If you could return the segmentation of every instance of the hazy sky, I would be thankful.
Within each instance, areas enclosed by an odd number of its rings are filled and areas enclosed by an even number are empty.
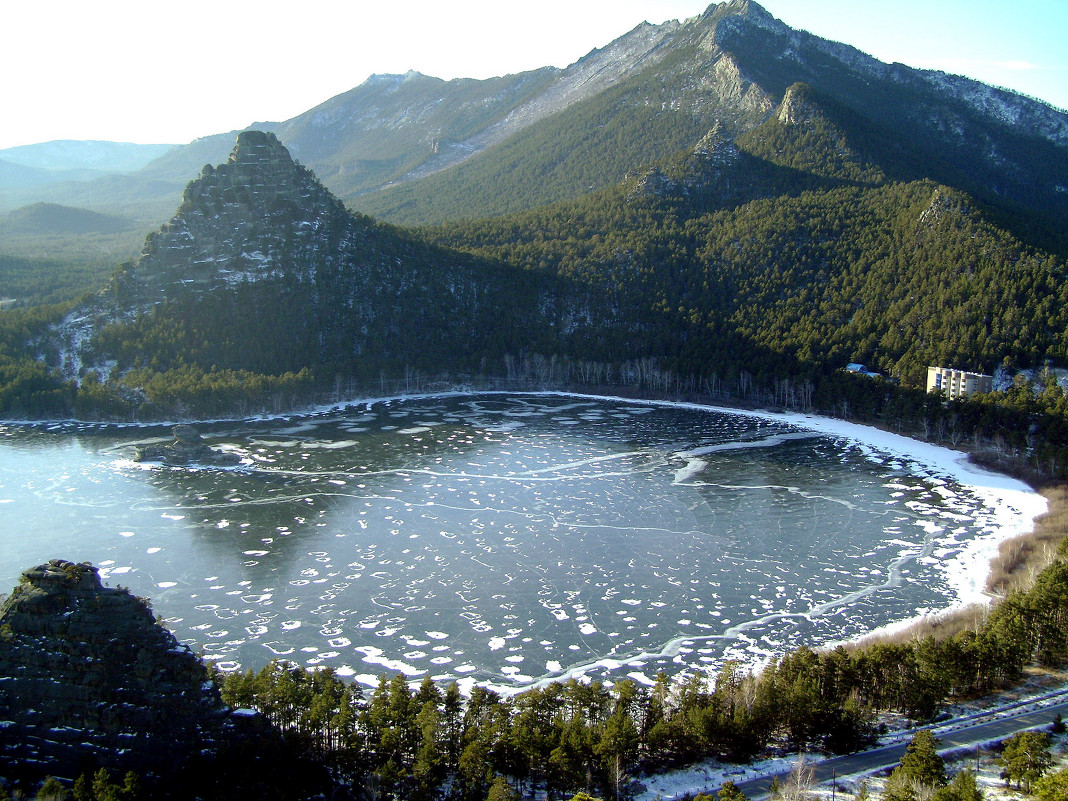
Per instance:
[[[442,78],[482,78],[550,65],[565,66],[646,21],[690,18],[707,8],[705,0],[540,0],[536,3],[501,0],[318,0],[284,3],[267,0],[185,0],[169,3],[148,0],[8,0],[0,16],[0,148],[59,139],[101,139],[147,143],[185,143],[196,137],[241,128],[254,122],[285,120],[363,82],[371,73],[400,73],[412,69]],[[764,7],[791,26],[858,47],[880,59],[963,74],[1041,98],[1063,109],[1068,103],[1068,0],[765,0]]]

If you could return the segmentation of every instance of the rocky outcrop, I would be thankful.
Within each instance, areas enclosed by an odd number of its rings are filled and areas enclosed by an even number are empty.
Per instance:
[[[651,168],[634,178],[634,186],[628,194],[628,200],[643,197],[664,197],[670,195],[687,195],[703,193],[708,201],[712,192],[724,203],[736,194],[731,185],[731,174],[737,171],[741,158],[740,150],[725,132],[723,126],[717,122],[698,142],[681,170],[670,176],[658,167]]]
[[[292,273],[295,266],[306,270],[314,263],[322,232],[332,227],[347,228],[353,223],[343,206],[325,190],[311,172],[297,164],[274,134],[255,130],[240,132],[227,162],[217,166],[205,165],[199,177],[187,186],[177,214],[157,232],[149,236],[135,268],[126,271],[114,287],[121,303],[154,304],[177,285],[208,289],[285,276],[308,277]]]
[[[786,125],[803,125],[809,123],[820,113],[818,108],[812,101],[812,93],[810,88],[802,83],[794,83],[786,92],[776,114],[777,120]]]
[[[72,778],[89,764],[149,776],[171,776],[220,749],[230,736],[233,723],[202,661],[153,618],[148,602],[121,588],[104,588],[95,566],[55,559],[24,572],[18,585],[0,607],[0,774],[9,777],[48,774]]]
[[[213,448],[207,444],[196,429],[188,425],[178,425],[173,428],[174,440],[168,444],[146,446],[137,450],[134,459],[139,462],[156,461],[171,465],[182,465],[197,464],[211,466],[234,466],[241,463],[242,459],[238,454]]]

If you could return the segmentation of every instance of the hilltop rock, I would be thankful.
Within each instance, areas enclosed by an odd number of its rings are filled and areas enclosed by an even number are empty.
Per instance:
[[[120,588],[103,587],[96,567],[56,559],[28,570],[0,608],[0,774],[9,777],[51,775],[73,778],[88,764],[152,776],[173,775],[198,760],[219,750],[228,739],[233,723],[202,661],[154,619],[147,602]]]
[[[818,108],[812,100],[812,91],[808,86],[802,83],[795,83],[786,92],[777,112],[777,119],[782,123],[788,125],[803,125],[811,122],[820,112]]]

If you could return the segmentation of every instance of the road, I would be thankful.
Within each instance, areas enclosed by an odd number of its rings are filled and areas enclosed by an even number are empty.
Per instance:
[[[968,724],[960,728],[951,728],[955,722],[949,721],[931,727],[939,742],[939,753],[944,754],[979,748],[985,744],[1004,739],[1019,731],[1044,727],[1052,723],[1058,713],[1068,719],[1068,701],[1058,701],[1040,709],[1026,710],[1012,716],[980,723]],[[818,784],[831,781],[835,777],[870,773],[897,765],[905,751],[907,741],[858,753],[812,762],[813,781]],[[788,772],[738,782],[739,789],[753,800],[766,797],[775,778],[785,782]],[[968,720],[985,716],[981,714],[969,716]],[[719,788],[708,788],[712,791]]]

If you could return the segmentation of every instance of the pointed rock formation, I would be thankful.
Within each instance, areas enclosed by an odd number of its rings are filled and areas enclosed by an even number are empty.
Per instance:
[[[818,107],[811,101],[812,91],[808,86],[802,83],[796,83],[789,87],[779,107],[776,116],[781,123],[788,125],[801,125],[811,122],[814,117],[820,113]]]
[[[201,660],[155,620],[147,602],[124,589],[103,587],[96,567],[55,559],[24,572],[18,585],[0,607],[0,774],[9,777],[51,774],[72,779],[89,765],[156,776],[174,775],[195,761],[218,750],[228,738],[230,711],[223,703]]]
[[[273,133],[251,130],[240,132],[227,162],[214,167],[206,164],[199,177],[188,185],[176,215],[157,232],[149,236],[137,263],[126,268],[116,285],[116,295],[121,305],[149,305],[161,301],[167,290],[176,286],[212,288],[292,275],[299,280],[312,274],[324,231],[351,230],[356,224],[343,205],[326,190],[309,170],[297,164]]]
[[[242,131],[227,162],[205,168],[187,187],[180,207],[169,222],[148,238],[138,261],[124,265],[106,289],[72,311],[56,329],[48,346],[66,377],[77,380],[91,370],[104,381],[141,366],[160,372],[177,369],[248,371],[275,376],[327,364],[331,373],[407,364],[438,371],[452,362],[468,370],[476,353],[491,358],[517,340],[527,343],[553,329],[554,321],[544,319],[554,308],[540,300],[551,288],[533,274],[502,268],[490,261],[428,245],[407,234],[348,211],[307,169],[296,163],[274,134],[258,131]],[[148,397],[134,388],[129,397]]]

